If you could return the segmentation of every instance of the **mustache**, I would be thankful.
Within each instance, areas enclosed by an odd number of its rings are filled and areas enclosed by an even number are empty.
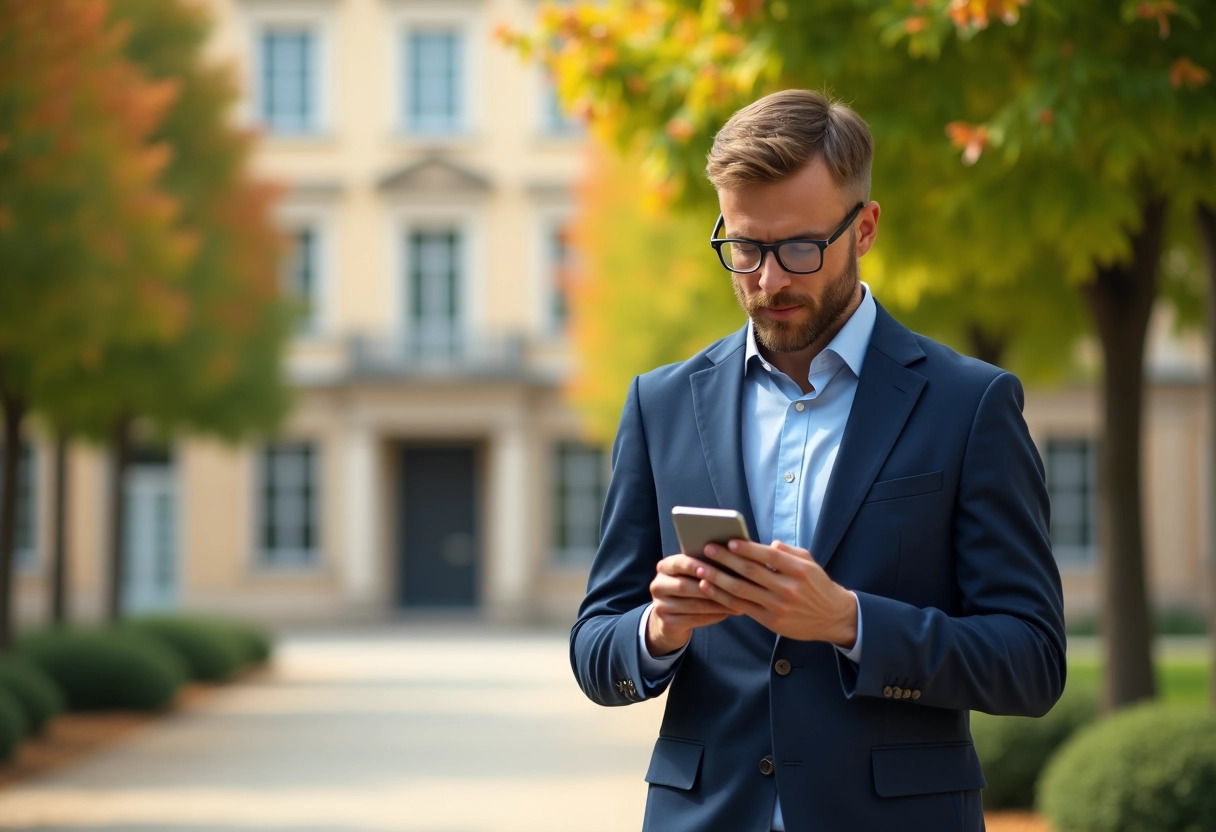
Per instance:
[[[778,308],[784,308],[792,306],[811,306],[811,299],[805,295],[786,292],[781,292],[774,295],[770,295],[762,293],[752,297],[748,305],[750,309],[754,310]]]

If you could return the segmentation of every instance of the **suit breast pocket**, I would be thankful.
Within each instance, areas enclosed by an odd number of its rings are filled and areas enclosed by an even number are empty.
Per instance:
[[[937,492],[943,488],[943,472],[939,470],[934,472],[874,482],[864,500],[866,504],[910,497]]]

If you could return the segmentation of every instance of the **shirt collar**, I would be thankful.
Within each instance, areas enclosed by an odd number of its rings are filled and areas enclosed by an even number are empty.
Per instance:
[[[849,366],[855,376],[859,378],[876,320],[876,304],[867,283],[862,282],[863,298],[859,306],[840,330],[812,363],[812,372],[818,369],[817,365],[825,353],[834,353]],[[755,359],[768,369],[772,368],[759,352],[755,338],[753,322],[749,319],[746,335],[746,348],[744,369],[745,373]]]

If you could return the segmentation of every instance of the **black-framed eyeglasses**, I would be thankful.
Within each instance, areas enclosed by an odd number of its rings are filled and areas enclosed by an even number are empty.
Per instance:
[[[803,239],[790,239],[769,243],[762,243],[754,240],[716,237],[724,227],[724,217],[720,213],[709,242],[717,253],[724,267],[734,273],[746,274],[755,272],[761,267],[765,252],[771,251],[784,271],[797,274],[809,274],[819,271],[823,267],[824,249],[839,238],[851,224],[866,203],[859,202],[846,217],[842,223],[827,240]]]

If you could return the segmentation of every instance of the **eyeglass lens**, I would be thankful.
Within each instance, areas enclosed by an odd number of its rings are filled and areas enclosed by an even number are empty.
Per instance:
[[[780,244],[776,251],[780,266],[790,271],[811,272],[820,269],[821,253],[819,246],[803,242],[791,241]],[[735,269],[746,272],[754,270],[759,267],[762,250],[754,244],[733,242],[722,244],[721,249],[722,259],[728,268]]]

